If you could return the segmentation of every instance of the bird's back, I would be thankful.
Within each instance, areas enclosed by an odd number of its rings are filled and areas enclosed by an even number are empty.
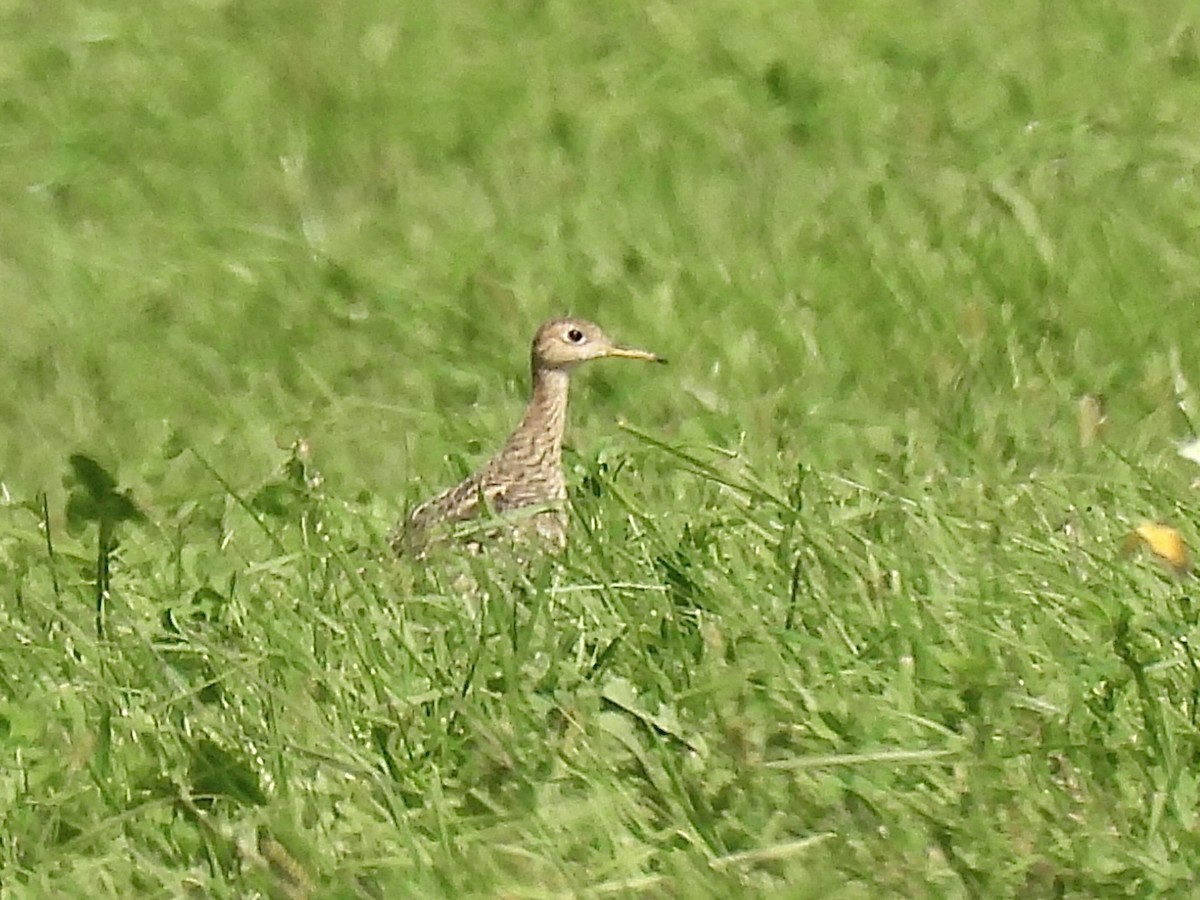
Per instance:
[[[393,548],[421,551],[432,542],[445,537],[461,536],[473,541],[485,535],[494,537],[501,533],[520,538],[535,536],[561,544],[565,542],[567,492],[558,452],[540,452],[536,445],[520,440],[515,433],[505,448],[474,474],[414,508],[392,540]]]

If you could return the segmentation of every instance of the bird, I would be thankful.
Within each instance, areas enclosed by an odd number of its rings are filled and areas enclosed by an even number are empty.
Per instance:
[[[521,539],[531,538],[560,551],[566,545],[566,485],[561,459],[571,371],[581,363],[604,358],[622,358],[663,364],[667,361],[657,354],[615,343],[595,324],[582,318],[565,317],[546,320],[537,330],[531,345],[532,390],[524,415],[503,445],[484,465],[460,483],[417,505],[391,534],[390,544],[393,552],[424,558],[427,548],[447,537],[466,537],[469,550],[480,550],[480,538],[502,534]]]

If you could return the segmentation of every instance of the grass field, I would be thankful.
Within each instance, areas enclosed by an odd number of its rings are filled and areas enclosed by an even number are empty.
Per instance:
[[[0,898],[67,897],[1192,897],[1200,842],[1200,611],[1194,582],[1120,548],[1139,521],[1169,522],[1196,543],[1199,469],[1174,452],[1200,419],[1200,15],[1190,2],[922,2],[462,3],[0,2],[0,405],[0,819]],[[597,362],[576,379],[567,460],[575,507],[568,553],[524,567],[499,555],[422,565],[385,556],[385,533],[407,506],[465,474],[501,441],[525,401],[528,340],[540,319],[569,312],[596,319],[617,338],[670,356],[670,368]],[[1096,441],[1076,412],[1084,395],[1104,395],[1109,423]]]

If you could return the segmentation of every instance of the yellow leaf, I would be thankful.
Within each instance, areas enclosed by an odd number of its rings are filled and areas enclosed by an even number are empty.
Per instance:
[[[1164,563],[1174,572],[1179,575],[1185,574],[1190,569],[1190,560],[1188,551],[1181,534],[1174,527],[1147,521],[1138,525],[1126,543],[1135,546],[1140,543],[1146,546],[1152,554]]]

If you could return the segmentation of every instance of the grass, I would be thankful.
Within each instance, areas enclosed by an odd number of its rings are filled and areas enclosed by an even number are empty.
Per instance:
[[[1118,551],[1139,520],[1171,522],[1195,545],[1198,500],[1172,442],[1193,433],[1200,394],[1200,260],[1194,252],[1200,155],[1200,20],[1186,2],[746,4],[455,4],[198,2],[159,7],[101,1],[0,5],[0,321],[4,321],[0,452],[0,898],[55,896],[1191,896],[1200,832],[1200,670],[1195,582]],[[567,461],[575,506],[568,554],[526,566],[494,556],[424,566],[385,558],[384,535],[405,506],[463,475],[502,439],[524,400],[526,342],[540,319],[569,311],[597,319],[616,337],[671,357],[668,370],[597,363],[577,379]],[[1101,442],[1081,442],[1077,401],[1103,394],[1110,422]]]

